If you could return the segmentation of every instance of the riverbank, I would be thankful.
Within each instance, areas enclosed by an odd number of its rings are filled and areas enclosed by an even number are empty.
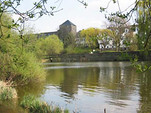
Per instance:
[[[4,82],[2,81],[0,81],[0,101],[13,99],[16,98],[17,98],[17,94],[16,89],[11,87]]]
[[[9,112],[14,113],[18,112],[25,113],[68,113],[70,112],[66,109],[63,109],[58,106],[54,106],[50,105],[45,102],[41,100],[36,96],[28,94],[29,95],[25,94],[23,95],[25,96],[21,97],[17,94],[21,92],[18,92],[17,88],[11,87],[12,86],[6,83],[7,82],[0,81],[0,112],[7,113],[11,113]]]
[[[147,54],[145,51],[131,51],[127,52],[97,52],[91,53],[75,54],[62,54],[47,56],[45,56],[45,59],[49,59],[51,63],[52,62],[89,62],[106,61],[130,61],[131,59],[138,58],[139,61],[151,61],[151,52],[150,50]]]

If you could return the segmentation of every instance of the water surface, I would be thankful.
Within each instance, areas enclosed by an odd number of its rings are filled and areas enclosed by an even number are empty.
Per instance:
[[[137,73],[135,69],[131,66],[129,62],[92,62],[90,63],[45,63],[44,65],[47,72],[47,77],[45,83],[34,83],[27,86],[21,87],[18,88],[19,100],[20,101],[24,95],[32,94],[51,105],[56,105],[61,107],[65,109],[66,108],[70,110],[70,112],[83,113],[103,113],[104,109],[106,109],[108,113],[151,113],[151,72],[141,73]],[[11,109],[10,107],[6,107],[0,106],[0,111],[2,110],[8,113],[6,109]],[[14,111],[19,108],[15,107]]]
[[[150,104],[151,106],[151,83],[148,81],[151,81],[151,77],[150,73],[140,73],[142,74],[137,73],[135,69],[131,66],[129,62],[95,62],[93,63],[51,63],[45,64],[48,72],[47,79],[45,86],[46,89],[44,93],[41,97],[45,101],[50,104],[52,103],[60,106],[64,108],[68,108],[70,111],[86,113],[103,113],[103,110],[106,109],[108,113],[146,113],[150,113],[151,109]]]

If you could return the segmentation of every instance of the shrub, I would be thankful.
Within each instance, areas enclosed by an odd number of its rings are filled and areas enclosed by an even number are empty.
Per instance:
[[[0,41],[0,80],[12,82],[18,84],[25,84],[31,82],[29,81],[38,80],[44,80],[45,76],[45,74],[44,70],[42,66],[38,61],[36,56],[35,55],[36,51],[35,46],[36,38],[30,35],[25,35],[21,37],[20,37],[18,33],[13,30],[9,29],[6,27],[2,27],[1,30],[2,30],[4,34],[1,36]],[[6,26],[11,25],[12,21],[11,17],[8,15],[3,14],[2,19],[4,26]],[[7,91],[8,90],[4,91],[7,92]]]
[[[0,82],[0,100],[7,100],[15,98],[17,98],[17,93],[15,89],[7,86],[6,83],[5,83],[1,81]]]
[[[22,52],[22,56],[20,58],[20,55],[17,55],[15,58],[16,61],[15,61],[13,66],[11,67],[14,69],[14,73],[15,73],[20,77],[18,78],[22,78],[24,82],[27,81],[27,82],[35,80],[38,81],[36,80],[40,81],[45,79],[45,72],[42,66],[36,57],[33,53],[25,52],[26,51]]]
[[[20,104],[22,108],[23,107],[25,109],[27,109],[29,113],[64,113],[62,112],[67,113],[68,113],[68,110],[62,111],[64,110],[62,110],[58,107],[54,108],[54,109],[50,106],[44,102],[40,101],[41,100],[36,99],[36,97],[29,95],[28,96],[24,96],[24,97]]]
[[[0,69],[1,67],[0,74],[0,79],[1,79],[9,81],[13,81],[13,83],[18,84],[25,84],[30,82],[31,81],[44,80],[45,78],[45,72],[42,66],[37,59],[33,53],[27,52],[23,50],[18,49],[18,51],[13,53],[9,53],[3,54],[0,55],[0,63],[1,61]]]

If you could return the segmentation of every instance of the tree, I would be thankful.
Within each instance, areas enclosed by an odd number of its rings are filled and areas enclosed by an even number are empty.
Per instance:
[[[109,15],[109,17],[106,13],[105,16],[106,18],[111,21],[115,21],[111,19],[113,18],[112,17],[116,16],[123,19],[127,19],[127,21],[123,23],[126,23],[130,21],[132,17],[133,17],[137,18],[134,20],[136,20],[134,25],[138,32],[137,35],[139,49],[145,49],[145,50],[150,48],[149,44],[151,39],[151,21],[150,23],[151,17],[151,1],[149,0],[135,0],[135,3],[133,4],[129,6],[126,10],[122,11],[121,11],[119,2],[118,0],[111,0],[107,5],[107,7],[100,7],[100,11],[103,12],[107,12],[107,10],[111,2],[112,1],[114,2],[112,3],[117,3],[118,5],[119,10],[115,12],[111,12]],[[133,5],[132,9],[131,7]],[[137,16],[134,15],[137,14]]]
[[[51,35],[49,36],[44,39],[42,38],[38,40],[36,45],[37,49],[37,52],[39,53],[37,53],[39,56],[44,55],[50,55],[59,54],[63,49],[63,45],[62,41],[58,38],[59,37],[55,35]]]
[[[151,1],[149,0],[139,0],[139,2],[137,8],[137,16],[138,14],[137,21],[136,21],[138,25],[137,29],[138,27],[138,32],[137,37],[138,35],[138,41],[139,49],[149,49],[151,48],[150,43],[151,45],[151,20],[150,22],[151,18]]]
[[[112,17],[110,17],[109,22],[108,29],[109,29],[113,32],[109,34],[111,35],[110,36],[113,38],[115,47],[116,47],[116,51],[119,51],[121,47],[125,47],[130,45],[130,42],[133,37],[133,31],[131,29],[130,23],[129,25],[126,21],[126,19],[120,18],[116,16]]]
[[[58,31],[58,35],[60,39],[63,43],[64,44],[64,48],[68,48],[66,47],[70,46],[74,47],[75,45],[75,37],[76,37],[73,33],[68,31],[66,28],[67,27],[63,27]]]
[[[113,43],[111,45],[110,41],[113,41],[113,38],[111,37],[113,32],[111,30],[107,29],[102,29],[102,31],[101,29],[98,37],[98,41],[101,41],[101,43],[103,47],[103,48],[107,48],[107,45],[114,46]]]
[[[35,50],[31,49],[31,45],[35,45],[32,41],[30,45],[29,43],[29,35],[25,35],[24,31],[25,25],[25,21],[27,21],[37,19],[44,15],[51,15],[60,10],[55,10],[55,7],[50,7],[49,12],[47,8],[46,9],[47,0],[40,0],[36,2],[33,3],[33,7],[24,12],[18,10],[18,7],[22,5],[20,0],[1,0],[0,3],[0,63],[1,61],[0,70],[0,80],[7,81],[7,83],[13,83],[13,85],[18,85],[23,84],[21,85],[28,83],[33,80],[44,80],[45,76],[45,73],[42,67],[39,63],[34,53]],[[15,14],[19,16],[19,17],[17,21],[13,20],[8,14]]]
[[[75,36],[71,33],[67,33],[65,36],[65,38],[63,42],[64,42],[64,48],[66,48],[70,46],[71,47],[75,47]]]
[[[123,11],[120,10],[120,5],[118,1],[119,0],[115,1],[117,0],[111,0],[108,4],[107,7],[103,8],[104,7],[100,7],[100,11],[102,12],[106,12],[110,3],[111,3],[111,1],[113,1],[113,3],[117,3],[119,8],[119,11],[115,12],[111,12],[113,13],[109,14],[109,18],[105,13],[105,17],[109,20],[110,20],[110,15],[111,17],[113,16],[117,16],[121,18],[127,19],[126,23],[127,22],[130,21],[132,17],[136,17],[134,27],[135,25],[135,30],[137,27],[137,37],[138,45],[139,49],[143,50],[148,53],[149,48],[150,50],[151,36],[151,20],[150,22],[151,18],[151,0],[135,0],[135,3],[131,5],[125,10]],[[147,65],[140,63],[137,62],[137,59],[133,59],[135,60],[132,62],[135,67],[142,72],[147,71],[149,69],[151,69],[151,66],[149,65]],[[133,8],[130,9],[130,6],[131,6],[134,5]],[[134,15],[137,14],[137,17],[132,15]]]
[[[85,38],[85,40],[88,46],[92,48],[97,48],[98,46],[98,41],[97,41],[99,37],[98,38],[100,31],[100,29],[96,28],[87,28],[89,29],[82,30],[80,33],[81,37],[84,38]]]
[[[8,85],[21,85],[31,82],[29,81],[40,80],[44,80],[45,78],[45,73],[42,67],[38,61],[33,51],[30,51],[29,53],[29,48],[28,46],[24,46],[24,48],[22,48],[22,42],[25,40],[21,40],[18,33],[6,27],[2,27],[1,29],[3,34],[0,35],[2,36],[0,39],[0,80],[6,81],[8,83],[12,83]],[[2,25],[10,25],[11,23],[12,18],[8,15],[6,14],[2,16],[2,20],[0,21],[4,24]],[[34,45],[34,43],[31,44]]]
[[[48,9],[49,8],[45,5],[47,4],[47,0],[39,0],[33,3],[33,7],[31,9],[27,9],[27,11],[23,12],[17,8],[22,5],[24,5],[21,0],[1,0],[0,3],[0,64],[0,80],[7,81],[7,83],[13,83],[13,85],[17,85],[29,83],[31,81],[36,80],[43,80],[45,77],[45,73],[42,67],[38,61],[36,56],[35,55],[35,50],[37,49],[33,49],[35,40],[34,38],[31,39],[33,36],[25,34],[24,29],[25,31],[25,23],[26,21],[35,20],[39,18],[44,15],[54,15],[54,13],[60,11],[61,9],[56,8],[52,6]],[[18,20],[16,21],[11,18],[8,14],[15,14],[19,16]],[[46,51],[50,53],[54,52],[53,49],[48,51],[48,50]],[[62,46],[62,43],[58,43],[61,45],[59,45],[54,49],[57,49],[57,47]],[[53,43],[57,45],[57,43],[53,42]],[[54,40],[58,42],[59,41],[55,38],[57,40]],[[54,51],[58,53],[59,49],[58,51]],[[80,2],[83,3],[84,5],[84,2]]]
[[[0,3],[0,18],[2,18],[2,16],[6,13],[15,14],[19,15],[19,17],[17,21],[15,22],[13,19],[12,23],[14,24],[10,25],[4,25],[2,21],[0,21],[0,31],[2,36],[2,33],[1,28],[3,27],[12,28],[16,28],[16,26],[18,26],[20,24],[25,23],[23,22],[28,21],[32,19],[36,19],[39,18],[44,15],[54,15],[55,11],[56,12],[60,10],[56,10],[54,9],[56,8],[51,6],[48,10],[48,8],[46,8],[47,0],[38,0],[38,1],[33,3],[33,7],[32,8],[27,10],[28,11],[23,12],[19,10],[18,9],[19,6],[24,5],[21,2],[21,0],[2,0]],[[20,32],[22,31],[18,29]]]

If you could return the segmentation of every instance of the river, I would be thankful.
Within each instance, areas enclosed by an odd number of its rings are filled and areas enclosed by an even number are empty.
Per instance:
[[[47,77],[45,83],[35,84],[31,84],[27,86],[21,87],[17,89],[19,96],[19,102],[24,95],[31,94],[37,96],[42,100],[46,102],[51,105],[59,106],[64,109],[68,108],[70,112],[83,113],[103,113],[105,108],[108,113],[151,113],[151,72],[141,73],[137,73],[135,69],[130,65],[130,62],[91,62],[87,63],[45,63],[45,68],[47,72]],[[9,105],[5,108],[0,105],[0,110],[10,113],[8,111],[3,109],[9,109],[14,112],[20,108],[12,108],[11,109]]]

